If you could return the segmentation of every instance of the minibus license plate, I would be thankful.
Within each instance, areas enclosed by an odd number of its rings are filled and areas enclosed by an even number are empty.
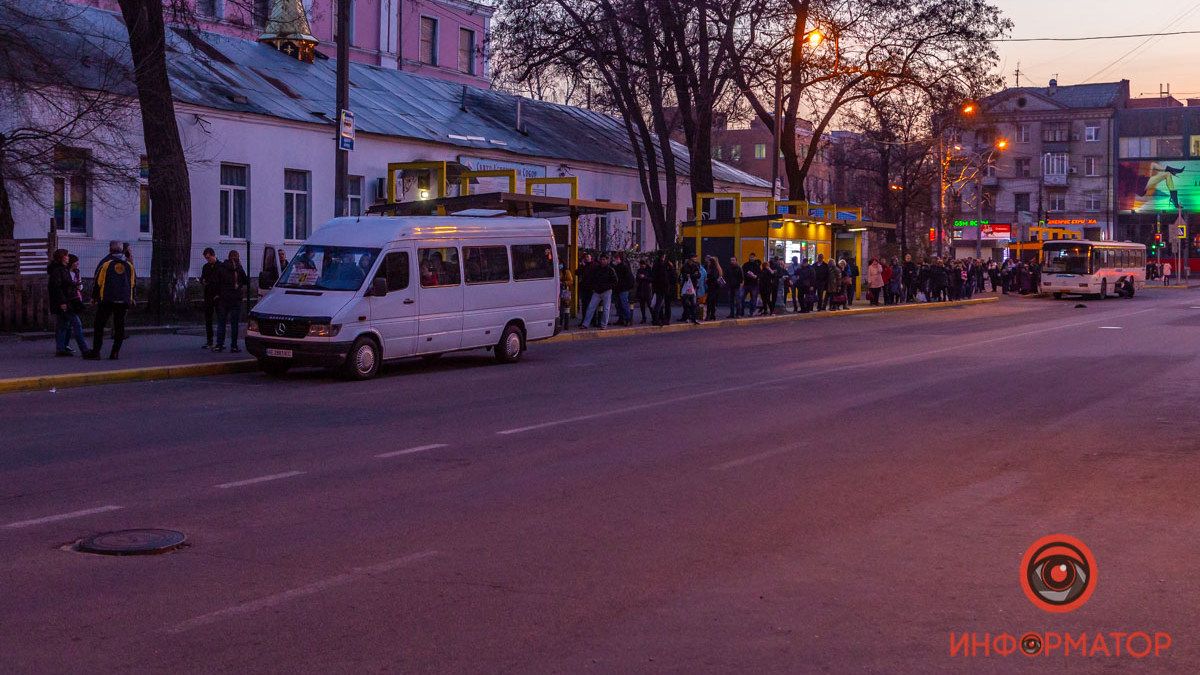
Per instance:
[[[293,351],[290,349],[277,349],[269,348],[265,350],[268,357],[293,358]]]

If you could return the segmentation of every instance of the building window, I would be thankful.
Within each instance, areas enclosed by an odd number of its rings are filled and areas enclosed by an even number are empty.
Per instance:
[[[458,68],[461,73],[475,75],[475,31],[462,28],[460,28],[459,33],[458,60]]]
[[[420,30],[419,57],[422,64],[437,65],[438,61],[437,57],[438,23],[436,19],[429,17],[421,17]]]
[[[1015,172],[1017,177],[1031,177],[1031,160],[1028,158],[1017,158],[1015,161]]]
[[[767,149],[766,144],[761,144],[755,144],[754,151],[754,155],[755,159],[765,159],[767,155]]]
[[[242,239],[246,237],[248,191],[248,166],[221,163],[220,168],[220,236]]]
[[[1087,124],[1085,127],[1085,141],[1090,142],[1096,142],[1100,141],[1100,129],[1099,125],[1093,124]]]
[[[149,235],[152,231],[152,221],[151,202],[148,185],[149,169],[148,158],[143,156],[140,160],[138,184],[139,192],[139,233],[143,235]]]
[[[1066,210],[1066,197],[1065,193],[1052,193],[1047,196],[1048,208],[1047,210],[1051,212],[1060,212]]]
[[[349,176],[347,183],[347,214],[350,216],[361,216],[363,212],[363,188],[364,178],[361,176]]]
[[[302,240],[307,238],[310,221],[309,194],[310,176],[309,172],[297,170],[285,169],[284,209],[284,240]]]
[[[1043,158],[1043,175],[1066,175],[1069,170],[1069,162],[1067,153],[1047,153]]]
[[[1014,193],[1014,211],[1019,212],[1026,212],[1030,211],[1030,193]]]
[[[996,165],[990,162],[985,166],[984,173],[985,178],[992,178],[996,177],[997,173]]]
[[[741,145],[732,145],[730,148],[730,160],[735,162],[740,161],[741,157]]]
[[[1026,143],[1030,142],[1031,129],[1029,124],[1018,124],[1018,142],[1022,143]]]
[[[1086,176],[1100,176],[1100,161],[1100,157],[1084,157],[1084,172]]]
[[[1090,192],[1085,195],[1085,209],[1089,212],[1099,212],[1101,209],[1101,197],[1100,193]]]
[[[74,234],[87,234],[88,192],[88,186],[86,176],[82,174],[69,174],[54,178],[54,214],[57,230]]]
[[[1052,124],[1047,124],[1043,125],[1042,134],[1044,142],[1065,142],[1070,140],[1069,129],[1069,124],[1065,123],[1056,123]]]
[[[1182,138],[1172,137],[1131,137],[1121,138],[1119,142],[1119,153],[1121,158],[1181,158],[1183,154]]]
[[[643,241],[644,221],[644,207],[643,203],[637,202],[632,202],[630,206],[631,243],[633,248],[637,250],[641,249]]]

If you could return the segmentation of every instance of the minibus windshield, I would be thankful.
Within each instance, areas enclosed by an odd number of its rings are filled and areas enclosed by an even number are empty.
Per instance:
[[[305,244],[301,247],[282,274],[277,287],[338,291],[356,291],[362,286],[381,249],[368,248]]]

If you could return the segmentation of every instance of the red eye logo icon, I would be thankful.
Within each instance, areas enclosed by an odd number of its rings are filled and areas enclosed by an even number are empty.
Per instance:
[[[1083,605],[1090,597],[1097,583],[1097,565],[1091,550],[1079,540],[1068,535],[1056,534],[1041,538],[1032,544],[1023,557],[1021,564],[1021,583],[1023,591],[1034,605],[1046,611],[1060,613],[1072,611]]]

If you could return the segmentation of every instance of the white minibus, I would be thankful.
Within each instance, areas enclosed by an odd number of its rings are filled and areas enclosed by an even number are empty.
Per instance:
[[[382,362],[416,356],[431,358],[449,351],[490,348],[499,362],[517,362],[530,342],[555,335],[559,296],[558,262],[552,227],[545,219],[457,215],[417,217],[366,216],[334,219],[319,228],[301,245],[273,288],[249,313],[245,345],[266,373],[282,374],[295,364],[341,368],[350,379],[367,379],[376,375]]]
[[[1122,297],[1133,297],[1135,291],[1143,288],[1146,281],[1146,247],[1142,244],[1125,242],[1076,240],[1056,240],[1043,243],[1040,292],[1051,293],[1057,299],[1069,294],[1090,295],[1102,300],[1113,292]]]

